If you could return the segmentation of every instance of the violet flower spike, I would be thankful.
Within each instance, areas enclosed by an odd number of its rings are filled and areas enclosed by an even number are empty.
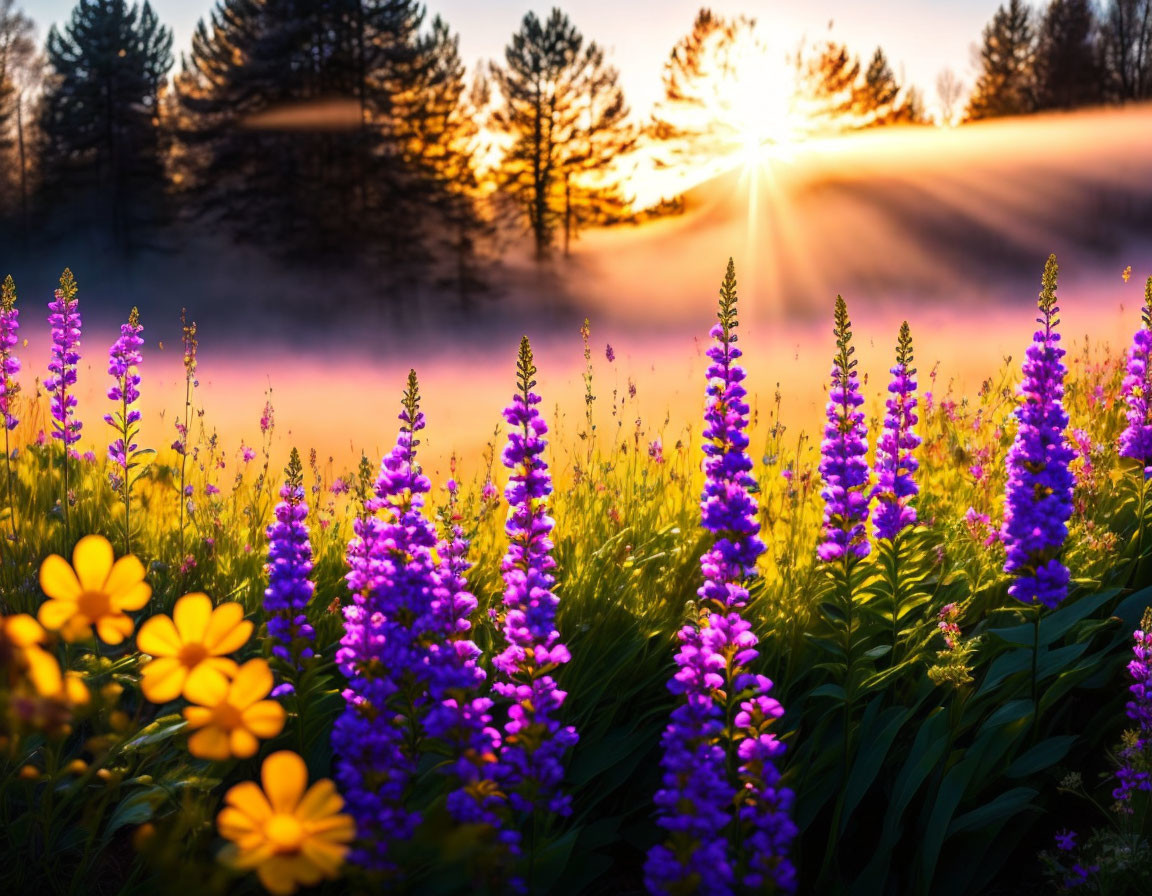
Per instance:
[[[314,656],[315,633],[305,614],[316,589],[310,577],[312,570],[312,550],[306,521],[308,513],[299,451],[293,447],[287,468],[285,482],[280,492],[281,501],[275,507],[275,521],[267,527],[268,557],[265,568],[268,580],[263,602],[273,654],[294,670],[299,670],[303,661]]]
[[[15,399],[21,387],[14,377],[21,369],[20,362],[14,352],[19,340],[19,310],[16,306],[16,293],[13,278],[9,275],[5,279],[0,290],[0,410],[6,430],[11,431],[19,424],[15,414]]]
[[[817,548],[818,558],[825,562],[843,561],[849,563],[867,556],[870,551],[866,530],[869,511],[867,437],[863,412],[859,409],[864,400],[860,392],[848,313],[843,297],[836,296],[834,332],[838,351],[832,368],[820,469],[824,484],[821,494],[825,502],[823,540]]]
[[[915,374],[912,343],[909,327],[906,321],[901,326],[898,340],[895,366],[890,369],[892,379],[888,387],[890,395],[886,402],[886,414],[882,433],[878,441],[875,462],[877,482],[871,493],[878,503],[873,516],[874,533],[877,539],[893,540],[902,531],[916,525],[917,513],[910,503],[919,492],[914,477],[919,465],[913,453],[922,441],[913,428],[918,424]]]
[[[77,288],[71,271],[66,268],[61,276],[60,288],[56,290],[54,300],[49,303],[50,314],[48,320],[51,330],[51,358],[48,368],[50,375],[44,382],[45,389],[51,394],[52,438],[62,441],[66,449],[79,440],[82,423],[74,418],[78,397],[69,389],[77,383],[77,366],[80,356],[78,350],[81,331],[81,319],[76,298]]]
[[[1127,425],[1119,439],[1119,456],[1137,459],[1144,468],[1144,479],[1152,478],[1152,277],[1148,277],[1145,288],[1145,301],[1142,311],[1142,326],[1135,333],[1127,355],[1127,374],[1122,385],[1122,393],[1127,406],[1126,419]]]
[[[504,583],[504,648],[492,661],[498,675],[492,689],[509,703],[498,777],[513,809],[526,813],[543,809],[565,815],[570,811],[570,798],[561,791],[564,754],[579,738],[574,728],[560,723],[559,712],[568,694],[558,687],[550,671],[570,660],[568,649],[561,641],[555,622],[558,599],[553,592],[555,563],[550,536],[554,524],[547,512],[547,500],[552,491],[551,477],[543,457],[547,427],[537,407],[542,398],[532,391],[536,372],[529,340],[522,338],[517,365],[518,391],[503,414],[510,427],[502,462],[511,472],[505,494],[509,509],[505,527],[510,543],[501,565]]]
[[[749,412],[736,343],[736,286],[734,266],[730,259],[721,291],[719,322],[711,329],[704,443],[706,483],[701,499],[702,527],[718,536],[700,560],[704,581],[699,590],[698,616],[679,631],[678,669],[668,688],[681,697],[662,738],[662,787],[655,796],[658,823],[669,836],[650,850],[645,865],[645,885],[651,894],[668,894],[692,891],[723,896],[739,888],[762,889],[771,885],[788,892],[795,888],[795,871],[786,854],[796,830],[788,814],[794,795],[779,785],[780,777],[774,762],[786,749],[769,728],[783,712],[778,702],[767,696],[773,682],[746,669],[757,656],[757,638],[740,612],[748,603],[747,582],[757,575],[756,561],[766,548],[760,538],[747,430]],[[726,707],[716,699],[718,691],[732,695],[738,707],[730,739],[725,733]],[[729,850],[731,829],[739,831],[746,859],[738,869]],[[729,777],[730,752],[735,755],[736,776]]]
[[[1054,254],[1046,262],[1039,301],[1040,324],[1027,351],[1023,368],[1024,378],[1019,389],[1020,401],[1014,413],[1019,427],[1007,458],[1008,475],[1003,536],[1006,552],[1004,571],[1014,578],[1008,594],[1024,603],[1056,607],[1067,595],[1070,574],[1061,557],[1073,508],[1074,479],[1069,466],[1075,455],[1064,434],[1069,421],[1063,402],[1066,368],[1062,361],[1065,351],[1059,344],[1056,296],[1058,270]]]
[[[1137,791],[1152,792],[1152,758],[1149,754],[1149,747],[1152,742],[1152,610],[1146,610],[1139,628],[1133,634],[1133,658],[1127,668],[1133,682],[1128,688],[1132,697],[1126,705],[1126,714],[1135,725],[1134,729],[1126,732],[1123,745],[1118,756],[1117,785],[1112,794],[1120,811],[1130,815],[1134,811],[1131,806],[1132,797]]]

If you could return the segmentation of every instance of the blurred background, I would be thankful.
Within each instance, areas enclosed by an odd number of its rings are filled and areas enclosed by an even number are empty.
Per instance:
[[[85,358],[100,376],[99,348],[137,305],[150,343],[145,363],[177,383],[181,307],[200,324],[205,386],[216,384],[217,417],[256,418],[268,386],[280,387],[298,431],[333,442],[325,397],[349,379],[392,395],[410,364],[445,383],[441,400],[459,443],[480,438],[480,427],[465,422],[481,391],[485,421],[498,409],[522,330],[542,343],[542,370],[579,402],[580,324],[586,317],[621,393],[645,380],[656,418],[688,396],[698,405],[694,340],[706,334],[726,259],[736,257],[745,339],[762,350],[753,381],[813,412],[827,358],[831,303],[842,292],[883,370],[900,320],[909,317],[923,352],[963,385],[977,383],[1026,341],[1044,258],[1059,255],[1067,326],[1088,340],[1113,339],[1133,327],[1152,256],[1152,0],[1054,0],[1038,3],[819,0],[805,5],[747,0],[713,4],[572,0],[561,10],[513,2],[377,0],[0,0],[0,272],[14,275],[27,322],[37,322],[64,265],[75,272],[87,325]],[[341,423],[340,440],[371,439],[382,402],[371,400],[358,423]]]

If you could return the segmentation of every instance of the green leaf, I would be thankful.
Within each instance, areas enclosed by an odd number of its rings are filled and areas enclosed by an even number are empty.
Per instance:
[[[1002,793],[994,799],[980,807],[955,818],[948,830],[948,837],[963,831],[980,829],[998,822],[1002,823],[1028,806],[1039,791],[1029,787],[1017,787]]]
[[[106,845],[117,830],[127,825],[139,825],[151,819],[155,810],[164,800],[166,796],[165,791],[159,787],[151,787],[144,789],[136,789],[123,798],[113,811],[103,832],[103,840]]]
[[[840,834],[843,835],[852,814],[871,786],[881,768],[894,740],[906,721],[912,715],[912,710],[901,707],[889,707],[874,725],[865,726],[862,721],[859,729],[861,744],[847,782],[843,797],[843,807],[840,822]],[[870,705],[869,709],[880,704],[882,698],[877,697]]]
[[[1028,776],[1047,769],[1063,759],[1077,739],[1073,734],[1051,737],[1035,745],[1018,757],[1005,772],[1006,777],[1015,778]]]

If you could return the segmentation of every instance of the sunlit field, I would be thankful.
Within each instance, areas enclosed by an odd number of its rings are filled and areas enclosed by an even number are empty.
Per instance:
[[[1152,0],[955,0],[692,5],[571,0],[572,10],[526,10],[510,0],[0,0],[0,896],[223,896],[321,894],[592,896],[1152,896]]]

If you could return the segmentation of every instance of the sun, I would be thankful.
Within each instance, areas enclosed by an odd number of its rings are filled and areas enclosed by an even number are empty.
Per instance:
[[[783,154],[788,155],[802,138],[803,128],[797,112],[797,86],[795,69],[788,64],[785,54],[768,45],[753,31],[740,32],[740,39],[734,42],[723,70],[723,101],[718,105],[716,118],[734,137],[733,153],[746,165],[759,164],[767,158]]]

